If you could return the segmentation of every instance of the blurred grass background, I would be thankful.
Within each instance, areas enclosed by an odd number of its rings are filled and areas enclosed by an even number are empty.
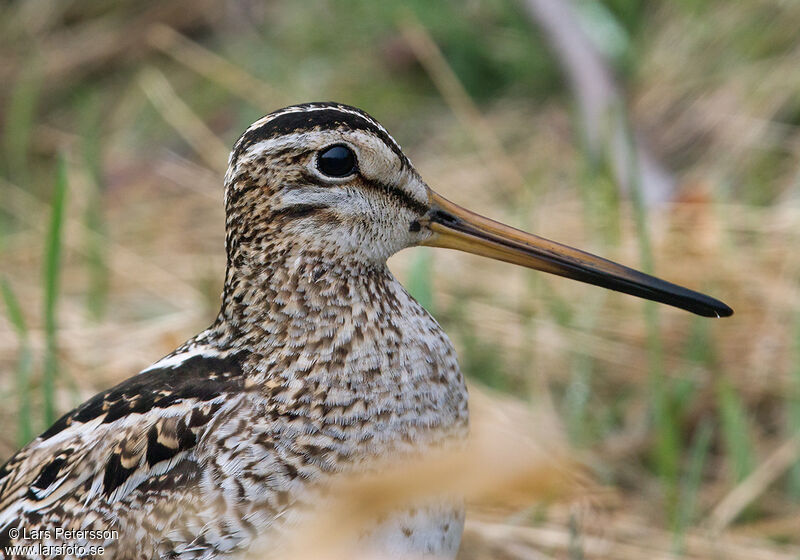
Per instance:
[[[572,506],[542,506],[518,512],[480,511],[471,516],[531,529],[529,533],[505,532],[499,543],[526,543],[529,556],[504,548],[505,557],[684,557],[800,558],[800,251],[800,40],[800,3],[764,0],[574,1],[576,19],[623,90],[627,142],[646,140],[648,151],[673,180],[667,201],[653,203],[635,182],[624,190],[610,160],[593,147],[561,62],[523,2],[502,0],[388,3],[336,0],[301,2],[30,0],[0,6],[0,289],[0,460],[7,457],[65,411],[154,361],[209,323],[216,313],[224,268],[222,181],[228,148],[251,121],[283,105],[314,100],[335,100],[365,108],[393,133],[432,188],[460,204],[515,226],[603,255],[717,296],[737,310],[733,319],[712,321],[591,287],[452,252],[416,249],[394,256],[389,266],[450,333],[469,379],[551,411],[554,419],[609,493],[592,505],[591,521],[576,530]],[[466,546],[488,536],[470,531]]]

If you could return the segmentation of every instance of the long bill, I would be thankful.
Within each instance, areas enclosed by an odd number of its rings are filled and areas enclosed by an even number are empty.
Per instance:
[[[430,196],[431,209],[422,221],[435,233],[423,245],[455,249],[558,275],[673,306],[707,317],[724,317],[732,315],[733,310],[721,301],[574,248],[527,233],[479,215],[455,204],[431,191]]]

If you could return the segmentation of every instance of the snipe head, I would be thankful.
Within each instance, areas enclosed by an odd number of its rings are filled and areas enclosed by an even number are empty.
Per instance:
[[[229,264],[250,265],[277,250],[302,247],[304,252],[322,254],[367,266],[382,266],[388,257],[406,247],[424,245],[456,249],[551,273],[678,307],[703,316],[720,317],[732,315],[732,308],[717,300],[590,254],[501,224],[465,209],[438,195],[423,181],[397,143],[379,123],[359,109],[335,103],[311,103],[284,108],[257,121],[240,137],[231,155],[226,183]]]

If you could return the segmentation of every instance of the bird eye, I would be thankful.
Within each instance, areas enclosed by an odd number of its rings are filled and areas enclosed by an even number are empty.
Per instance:
[[[318,154],[317,161],[317,166],[320,172],[331,177],[345,177],[354,173],[356,169],[356,160],[355,155],[349,147],[342,145],[335,145],[325,149]]]

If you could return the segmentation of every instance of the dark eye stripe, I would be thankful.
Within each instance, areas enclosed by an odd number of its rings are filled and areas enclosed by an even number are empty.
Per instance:
[[[420,215],[425,214],[430,208],[412,197],[397,187],[376,181],[363,181],[362,184],[367,187],[380,192],[391,197],[407,208],[408,208]],[[266,221],[273,221],[279,219],[292,220],[308,216],[330,208],[327,204],[314,204],[310,203],[308,204],[299,204],[273,211],[266,217]]]
[[[266,219],[267,222],[279,219],[291,220],[304,217],[315,213],[321,210],[329,208],[329,206],[324,204],[299,204],[273,211]]]
[[[429,211],[429,206],[419,201],[398,187],[393,185],[374,180],[364,180],[363,184],[368,187],[378,191],[391,197],[398,201],[404,206],[421,215]]]

